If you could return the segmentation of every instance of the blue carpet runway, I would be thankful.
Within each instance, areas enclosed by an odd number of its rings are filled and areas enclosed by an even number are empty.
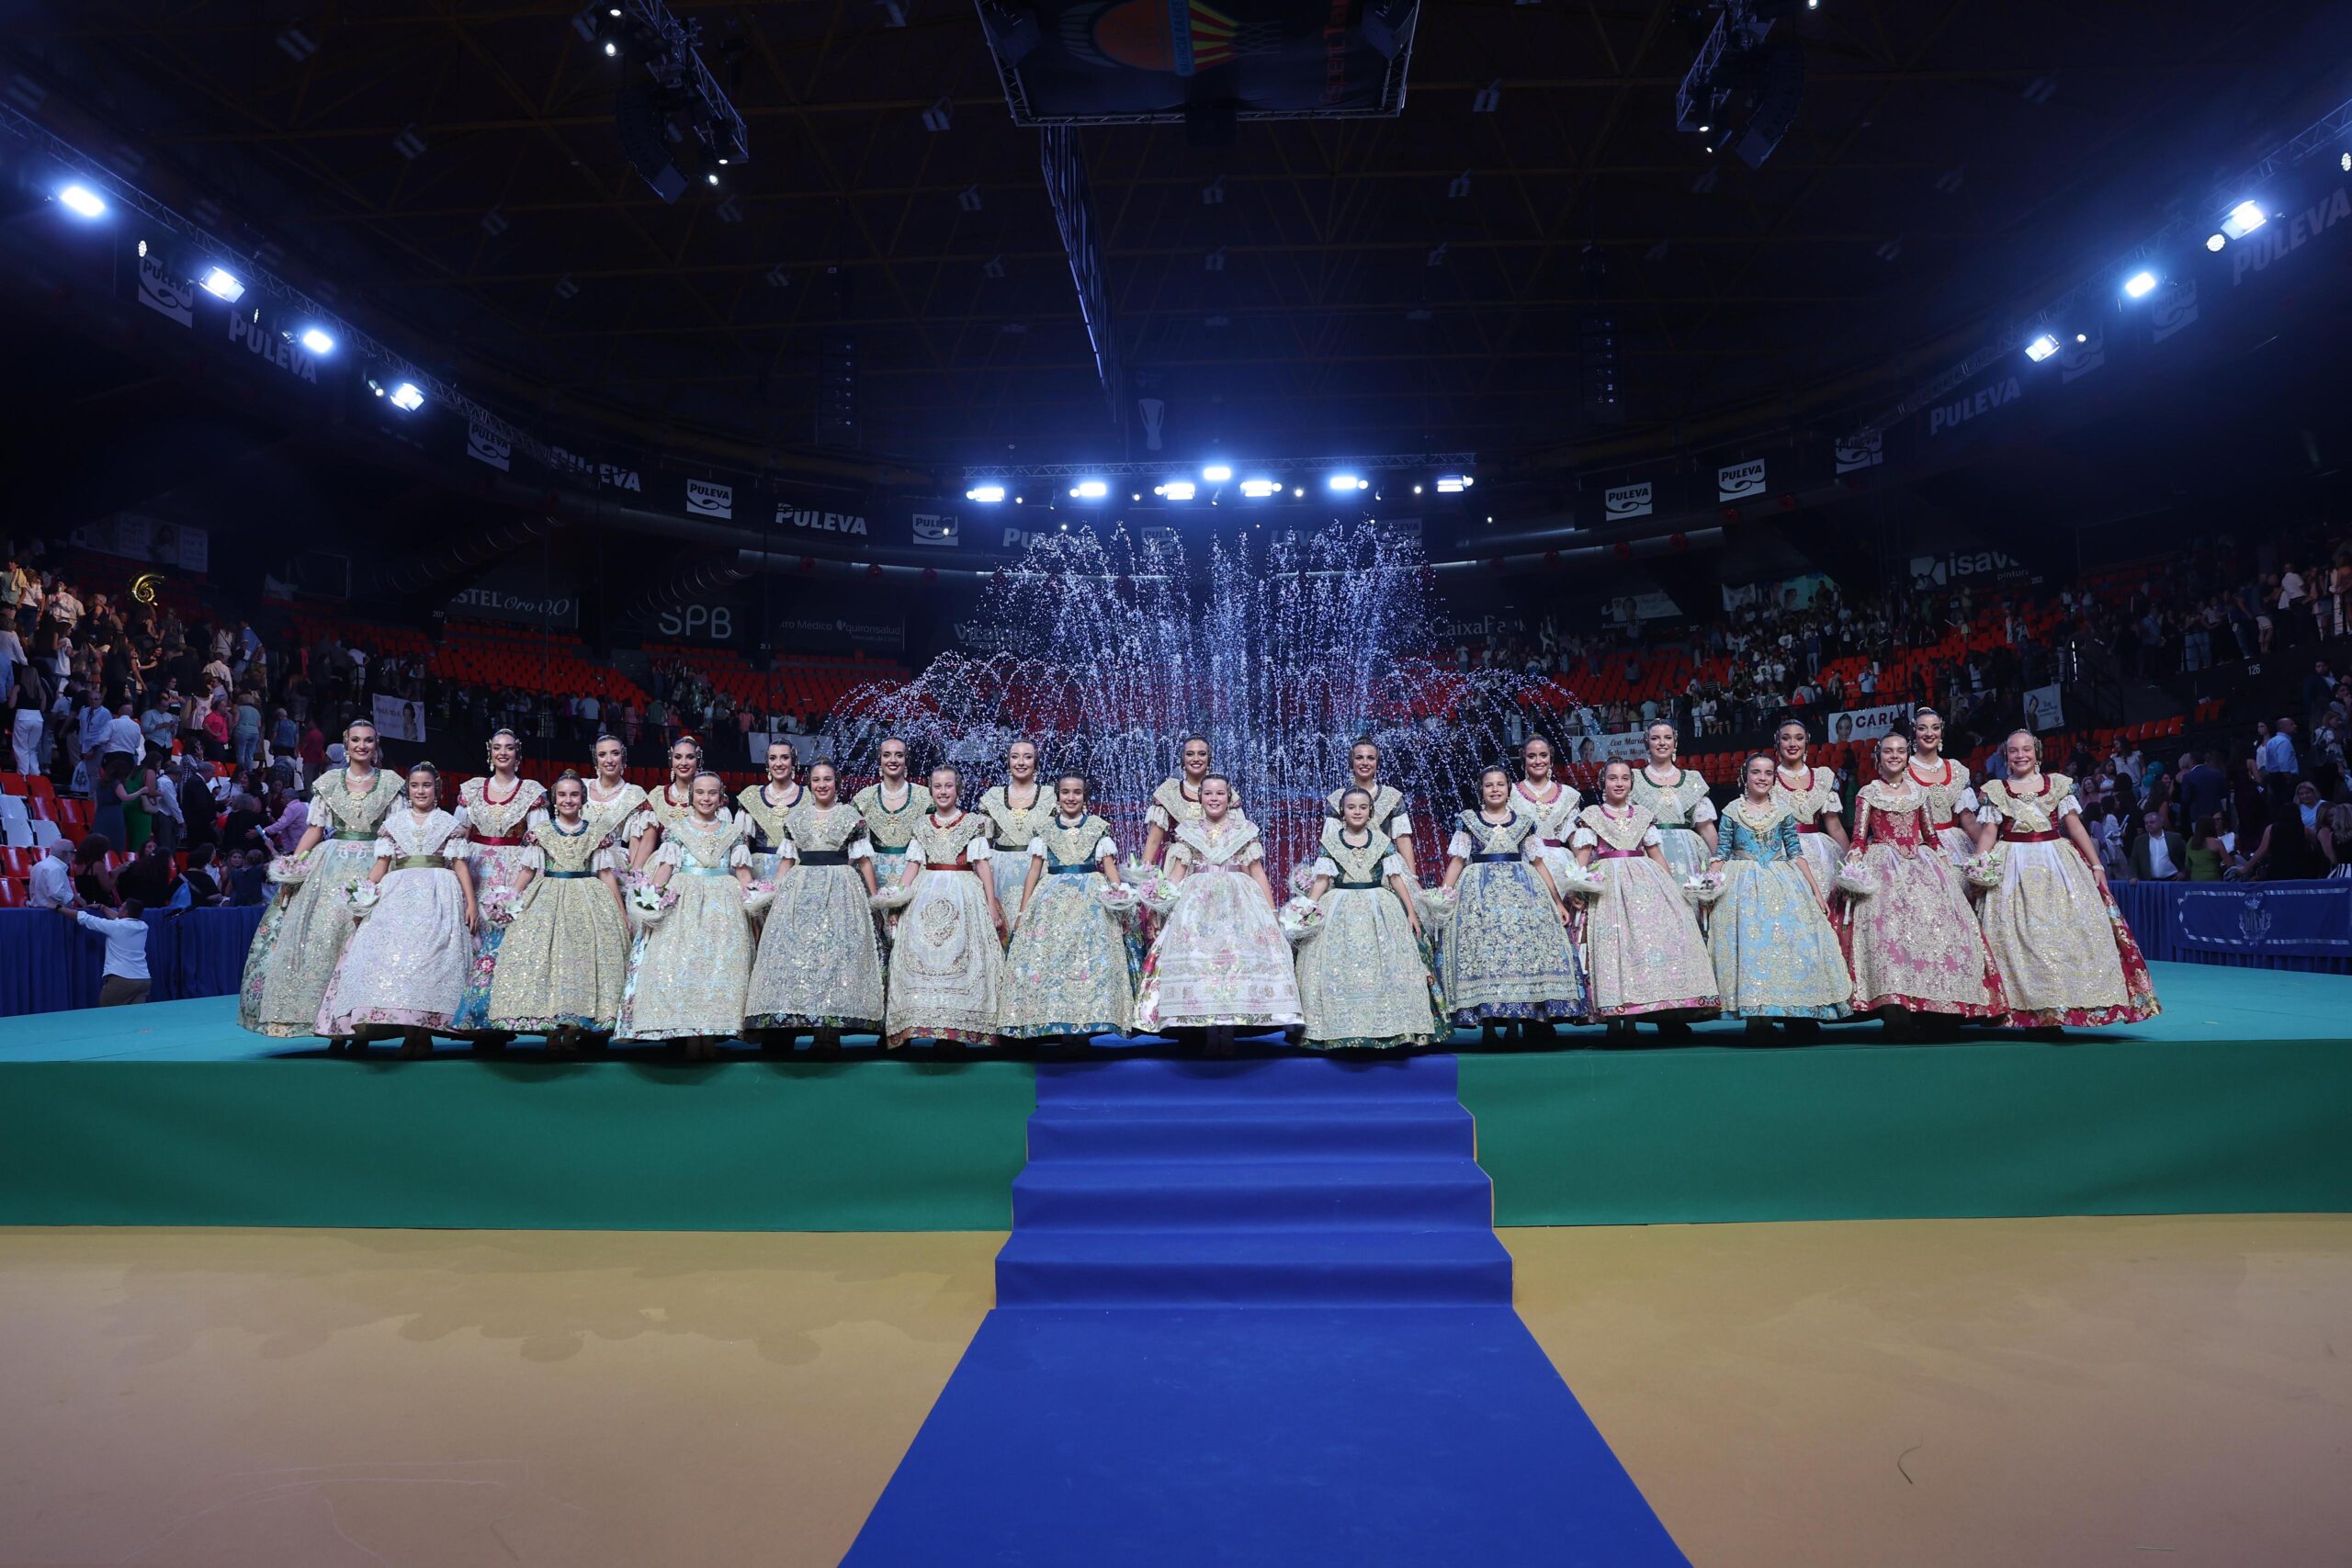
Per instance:
[[[1510,1306],[1510,1260],[1491,1229],[1491,1194],[1449,1055],[1358,1063],[1305,1056],[1220,1064],[1133,1059],[1041,1069],[1028,1166],[1014,1185],[1015,1230],[998,1259],[999,1305],[983,1325],[846,1560],[863,1568],[921,1564],[1604,1564],[1616,1568],[1685,1561]]]

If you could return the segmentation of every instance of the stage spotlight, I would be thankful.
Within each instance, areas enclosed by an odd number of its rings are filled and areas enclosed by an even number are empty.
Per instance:
[[[1197,491],[1195,484],[1189,480],[1170,480],[1155,488],[1155,492],[1167,500],[1181,502],[1195,499]]]
[[[234,303],[245,291],[245,287],[241,280],[222,267],[216,265],[208,269],[200,283],[205,291],[226,302]]]
[[[334,338],[316,326],[302,330],[298,340],[306,350],[314,355],[322,356],[331,353],[335,345]]]
[[[2209,236],[2205,246],[2211,252],[2219,253],[2227,243],[2225,236],[2218,231]]]
[[[1305,492],[1303,487],[1294,487],[1293,491],[1295,498],[1303,498]]]
[[[969,488],[966,492],[967,499],[982,504],[995,504],[1003,502],[1006,493],[1005,487],[1001,484],[981,484]]]
[[[1279,482],[1265,478],[1253,478],[1241,481],[1239,488],[1242,494],[1249,499],[1263,499],[1279,493],[1282,488]]]
[[[2122,287],[2126,297],[2134,299],[2142,299],[2154,290],[2158,283],[2157,277],[2151,270],[2142,269],[2126,279]]]
[[[107,204],[97,193],[80,184],[69,184],[57,192],[59,201],[77,215],[85,219],[96,219],[107,211]]]
[[[421,407],[425,400],[423,392],[412,382],[403,380],[396,384],[388,394],[389,400],[393,406],[404,412],[413,412]]]
[[[608,58],[616,57],[618,53],[618,46],[616,41],[608,39],[604,43],[604,52]]]
[[[1231,479],[1233,471],[1229,466],[1219,464],[1205,466],[1202,470],[1202,479],[1212,483],[1223,483]]]
[[[2233,207],[2222,222],[2221,231],[2230,240],[2241,239],[2263,226],[2267,220],[2267,216],[2255,200],[2245,200]]]
[[[1084,480],[1069,488],[1069,493],[1071,498],[1086,500],[1101,500],[1107,497],[1109,488],[1104,480]]]
[[[2040,363],[2055,355],[2059,349],[2058,342],[2051,333],[2043,333],[2031,339],[2025,347],[2025,353],[2030,361]]]
[[[1474,479],[1467,475],[1439,475],[1434,483],[1439,494],[1460,494],[1474,484]]]
[[[1413,486],[1413,493],[1417,495],[1423,493],[1423,486],[1418,483]]]
[[[1355,474],[1343,472],[1330,475],[1327,480],[1327,487],[1334,492],[1357,490],[1363,482]]]

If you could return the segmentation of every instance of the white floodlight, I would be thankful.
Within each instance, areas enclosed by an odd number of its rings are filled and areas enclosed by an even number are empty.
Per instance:
[[[95,219],[103,215],[107,209],[107,204],[97,193],[80,184],[69,184],[57,192],[58,200],[74,212],[85,219]]]
[[[404,412],[413,412],[420,408],[425,400],[424,393],[412,382],[404,380],[397,384],[390,392],[389,399],[393,406]]]
[[[207,292],[226,302],[234,303],[245,291],[245,284],[223,267],[216,265],[209,267],[200,281],[200,286]]]
[[[1198,490],[1192,480],[1170,480],[1155,488],[1155,492],[1167,500],[1182,502],[1193,500]]]
[[[2032,339],[2025,345],[2025,353],[2030,361],[2039,363],[2051,357],[2058,352],[2059,345],[2055,338],[2048,333],[2042,333]]]
[[[2132,299],[2143,299],[2154,290],[2159,282],[2153,271],[2144,268],[2136,272],[2125,280],[2122,287],[2125,295]]]
[[[335,340],[329,334],[315,326],[301,331],[298,340],[306,350],[314,355],[322,356],[331,353],[335,345]]]
[[[1241,481],[1239,488],[1242,494],[1249,499],[1263,499],[1279,493],[1282,488],[1278,481],[1263,478],[1253,478]]]
[[[2267,216],[2257,203],[2249,199],[2240,203],[2232,209],[2221,224],[2221,231],[2230,240],[2241,239],[2263,226],[2267,220]]]
[[[1096,479],[1083,480],[1069,489],[1069,497],[1084,500],[1101,500],[1107,497],[1108,488],[1106,481]]]
[[[976,485],[966,491],[966,499],[983,504],[997,504],[1004,502],[1006,491],[1004,485],[991,483]]]
[[[1203,479],[1214,483],[1222,483],[1231,480],[1233,470],[1229,466],[1222,464],[1213,464],[1203,468],[1201,476]]]

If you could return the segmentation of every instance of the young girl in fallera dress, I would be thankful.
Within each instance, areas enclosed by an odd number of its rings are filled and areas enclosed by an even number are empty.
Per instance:
[[[1937,1015],[1945,1020],[1998,1018],[2007,1011],[2006,994],[1962,884],[1962,874],[1947,857],[1928,821],[1927,792],[1909,774],[1909,741],[1899,733],[1881,739],[1877,750],[1879,775],[1857,794],[1855,832],[1847,860],[1867,881],[1871,891],[1862,896],[1842,895],[1841,939],[1855,986],[1854,1010],[1881,1013],[1892,1033],[1908,1034],[1912,1014]]]
[[[1159,863],[1161,852],[1182,823],[1200,820],[1204,814],[1201,791],[1211,767],[1211,748],[1205,737],[1186,737],[1180,749],[1180,775],[1164,780],[1155,790],[1146,814],[1147,830],[1142,860],[1147,866]]]
[[[534,817],[515,883],[517,908],[506,932],[492,983],[487,1015],[491,1029],[543,1035],[551,1055],[571,1055],[588,1039],[608,1034],[616,1025],[627,976],[628,934],[617,895],[617,876],[605,858],[616,829],[587,816],[587,786],[568,771],[549,791],[554,811]]]
[[[503,892],[511,898],[519,886],[518,875],[527,857],[527,824],[543,811],[545,786],[520,776],[521,745],[512,729],[500,729],[492,736],[487,748],[490,774],[464,782],[459,790],[459,810],[467,828],[467,856],[478,903],[487,910],[493,905],[492,894]],[[454,1021],[454,1028],[473,1037],[478,1048],[495,1048],[513,1033],[496,1029],[489,1021],[491,988],[508,926],[502,919],[484,917],[475,941],[466,990]]]
[[[1401,792],[1380,782],[1381,747],[1368,738],[1359,738],[1350,748],[1350,776],[1347,784],[1330,792],[1326,800],[1326,818],[1335,821],[1340,818],[1342,795],[1351,788],[1364,791],[1373,800],[1368,823],[1390,840],[1409,880],[1415,874],[1415,839]]]
[[[1298,951],[1296,968],[1306,1045],[1323,1050],[1383,1050],[1430,1044],[1442,1032],[1432,1002],[1416,903],[1417,890],[1392,840],[1372,825],[1375,799],[1367,789],[1351,785],[1340,793],[1339,818],[1326,822],[1308,894],[1323,910],[1321,928]]]
[[[897,915],[888,966],[885,1044],[894,1047],[918,1037],[931,1040],[935,1050],[953,1055],[969,1045],[991,1045],[1001,1028],[1005,978],[1001,935],[1005,925],[988,863],[992,855],[987,818],[959,807],[960,775],[953,767],[940,767],[929,776],[931,808],[912,829],[899,886],[912,895]]]
[[[885,1012],[885,981],[870,901],[876,886],[865,818],[838,795],[838,773],[829,761],[812,764],[806,782],[807,796],[786,814],[775,901],[765,916],[746,999],[745,1031],[770,1045],[786,1044],[802,1032],[814,1032],[813,1053],[826,1056],[838,1052],[842,1032],[881,1032]]]
[[[1689,1035],[1690,1020],[1714,1016],[1719,1002],[1712,962],[1679,882],[1669,868],[1654,819],[1633,797],[1634,782],[1632,765],[1620,760],[1604,766],[1602,801],[1582,808],[1571,840],[1573,852],[1601,886],[1586,912],[1588,961],[1595,1015],[1608,1021],[1611,1034],[1629,1034],[1635,1018],[1647,1018],[1666,1035]]]
[[[1513,1023],[1541,1038],[1549,1036],[1557,1022],[1585,1018],[1590,1005],[1584,976],[1567,929],[1569,919],[1536,819],[1514,808],[1509,773],[1492,766],[1480,775],[1480,807],[1457,815],[1442,885],[1453,894],[1453,909],[1441,937],[1440,987],[1455,1026],[1479,1028],[1488,1040]]]
[[[700,773],[690,782],[688,811],[669,825],[645,874],[649,883],[675,894],[676,902],[648,927],[631,960],[617,1033],[626,1039],[675,1042],[688,1060],[713,1060],[719,1042],[735,1034],[743,1021],[745,991],[753,954],[753,938],[744,897],[752,881],[747,829],[725,809],[726,787],[717,773]]]
[[[1101,900],[1104,889],[1119,886],[1117,850],[1106,819],[1091,812],[1089,784],[1079,774],[1066,773],[1055,782],[1055,809],[1021,858],[1028,869],[1015,897],[1017,913],[1008,959],[1003,1034],[1010,1038],[1057,1038],[1066,1053],[1074,1053],[1097,1033],[1127,1033],[1133,1023],[1136,951],[1121,921]]]
[[[2093,1027],[2145,1021],[2160,1010],[2143,954],[2113,898],[2082,818],[2070,778],[2042,773],[2041,741],[2028,731],[2018,730],[2003,743],[2008,777],[1986,783],[1981,794],[1978,836],[1982,850],[2000,849],[2001,880],[1982,900],[1982,923],[2006,992],[2008,1025],[2020,1028]]]
[[[319,1010],[318,1033],[364,1042],[378,1034],[398,1032],[404,1058],[429,1055],[434,1032],[449,1031],[466,984],[480,916],[464,847],[466,828],[462,818],[437,807],[440,776],[431,763],[420,763],[408,773],[406,805],[386,817],[376,843],[374,863],[364,883],[376,890],[376,903],[345,949]]]
[[[1724,1016],[1745,1019],[1749,1034],[1770,1034],[1776,1020],[1796,1036],[1817,1034],[1820,1021],[1846,1017],[1853,987],[1828,912],[1829,890],[1804,857],[1792,814],[1773,796],[1775,759],[1760,754],[1750,757],[1743,770],[1743,795],[1718,818],[1720,858],[1713,868],[1724,877],[1724,889],[1708,920],[1708,944]]]
[[[1199,781],[1199,818],[1177,822],[1166,851],[1170,899],[1161,929],[1147,959],[1136,1012],[1137,1030],[1153,1033],[1194,1027],[1205,1031],[1208,1055],[1231,1056],[1237,1030],[1284,1030],[1303,1023],[1294,961],[1278,922],[1258,828],[1234,808],[1232,785],[1222,775],[1208,773]]]

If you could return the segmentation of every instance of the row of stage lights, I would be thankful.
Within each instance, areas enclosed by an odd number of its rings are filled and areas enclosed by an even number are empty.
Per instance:
[[[61,206],[86,221],[103,219],[111,208],[101,194],[78,181],[58,188],[56,197]],[[409,379],[370,375],[366,379],[372,392],[404,412],[413,412],[424,404],[424,392]],[[226,304],[236,304],[248,290],[245,282],[223,264],[208,263],[196,281],[198,288]],[[336,350],[336,339],[316,324],[288,331],[286,336],[315,357],[325,357]],[[148,241],[139,241],[138,253],[142,258],[148,254]]]
[[[2229,209],[2215,231],[2203,242],[2207,252],[2219,254],[2232,242],[2241,240],[2264,227],[2272,218],[2256,199],[2244,199]],[[2139,302],[2155,292],[2163,280],[2155,270],[2145,265],[2133,270],[2121,281],[2120,293],[2127,301]],[[2057,334],[2045,329],[2028,339],[2023,350],[2029,360],[2038,364],[2056,355],[2063,346]],[[2339,169],[2352,174],[2352,151],[2339,155]],[[2088,334],[2077,331],[2075,342],[2086,343]]]
[[[1170,478],[1154,485],[1151,493],[1166,501],[1183,503],[1200,498],[1204,486],[1213,491],[1233,482],[1234,470],[1229,465],[1213,464],[1202,468],[1199,481],[1189,478]],[[1278,497],[1286,487],[1281,479],[1261,475],[1241,479],[1235,487],[1247,500],[1261,501]],[[1113,493],[1108,479],[1084,479],[1068,487],[1068,498],[1082,502],[1107,502]],[[1001,504],[1011,492],[1004,481],[990,479],[974,483],[965,493],[967,500],[981,504]],[[1335,494],[1351,494],[1370,490],[1373,481],[1351,471],[1340,470],[1326,476],[1324,488]],[[1475,477],[1464,472],[1439,474],[1431,482],[1438,494],[1460,494],[1476,485]],[[1294,498],[1303,499],[1306,492],[1305,485],[1288,486]],[[1025,504],[1024,495],[1010,494],[1015,504]],[[1411,488],[1416,495],[1424,493],[1424,484],[1415,483]],[[1141,491],[1131,492],[1131,500],[1141,501]]]

